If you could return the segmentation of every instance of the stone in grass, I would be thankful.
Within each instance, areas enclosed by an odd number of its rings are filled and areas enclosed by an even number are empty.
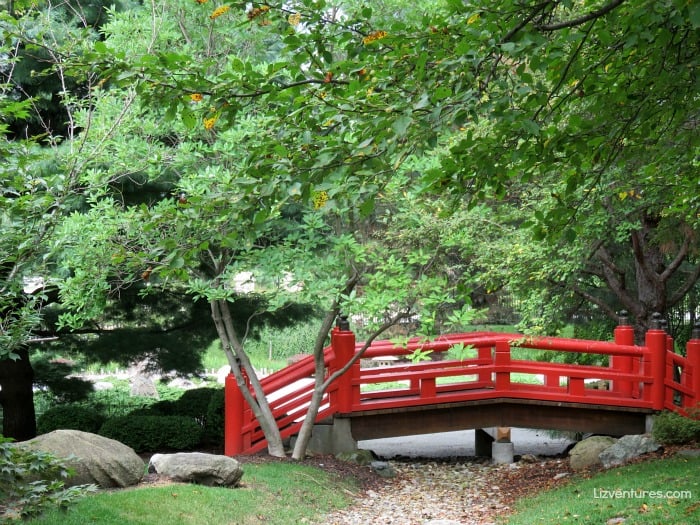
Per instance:
[[[599,456],[602,463],[605,468],[609,468],[621,465],[628,461],[644,454],[657,451],[661,446],[648,435],[639,434],[641,435],[627,435],[620,438],[616,443],[602,451]]]
[[[199,484],[209,486],[235,487],[241,479],[243,472],[239,462],[227,456],[195,452],[191,453],[156,454],[151,457],[149,464],[149,472],[165,476],[174,481]]]
[[[65,485],[70,486],[88,484],[95,484],[103,488],[125,487],[135,485],[143,478],[145,464],[133,449],[115,440],[94,434],[75,430],[60,429],[37,437],[28,441],[17,443],[16,445],[39,451],[48,452],[59,458],[67,458],[67,464],[75,470],[75,475],[65,480]]]

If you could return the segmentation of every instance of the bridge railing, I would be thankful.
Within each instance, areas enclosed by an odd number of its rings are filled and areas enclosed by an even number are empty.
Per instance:
[[[654,410],[668,409],[683,412],[700,404],[700,325],[696,326],[684,356],[674,353],[672,340],[657,322],[647,333],[644,347],[635,345],[632,327],[623,323],[615,329],[614,342],[606,342],[485,332],[444,335],[430,341],[412,339],[400,346],[390,341],[375,341],[347,371],[331,384],[325,394],[317,419],[321,421],[334,415],[426,405],[509,398],[616,406]],[[314,359],[310,356],[261,380],[262,385],[284,439],[298,433],[314,388]],[[244,401],[233,377],[229,376],[226,385],[226,454],[252,453],[266,448],[264,436],[251,410]],[[336,328],[332,332],[330,346],[323,351],[327,377],[346,366],[362,348],[351,330]],[[564,353],[608,355],[608,366],[568,364],[530,360],[528,349]],[[447,353],[458,345],[471,350],[471,356],[460,360]],[[410,358],[418,350],[432,358],[428,361],[412,362]],[[391,358],[398,364],[363,367],[363,363],[390,362]]]

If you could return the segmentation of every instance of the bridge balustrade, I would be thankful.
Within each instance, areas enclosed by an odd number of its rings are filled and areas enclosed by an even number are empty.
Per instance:
[[[363,343],[357,343],[353,332],[343,326],[334,328],[331,335],[331,345],[324,350],[325,377],[329,377],[355,361],[326,391],[316,420],[321,421],[336,415],[345,415],[428,405],[446,405],[468,401],[514,399],[647,409],[654,411],[666,409],[684,413],[700,404],[700,324],[695,327],[684,356],[675,353],[673,341],[662,328],[658,318],[646,335],[644,346],[635,346],[633,328],[623,321],[614,331],[614,342],[608,342],[487,332],[476,332],[444,335],[429,341],[414,338],[401,345],[386,340],[373,342],[366,350]],[[315,381],[314,358],[310,356],[260,381],[284,439],[298,432],[311,400]],[[232,375],[226,381],[226,426],[225,451],[227,455],[256,452],[266,447],[264,436],[250,408],[244,400]],[[569,354],[607,356],[607,366],[572,364],[528,359],[533,350]],[[386,366],[362,366],[392,357],[397,364]],[[418,351],[431,359],[417,362],[410,360]],[[456,357],[449,351],[458,345],[462,355]],[[355,357],[362,351],[361,359]]]

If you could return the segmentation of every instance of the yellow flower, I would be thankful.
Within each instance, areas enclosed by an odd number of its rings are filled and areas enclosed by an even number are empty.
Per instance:
[[[194,0],[199,4],[203,4],[207,2],[209,0]]]
[[[200,102],[204,99],[203,98],[202,94],[198,93],[194,93],[189,95],[192,102]]]
[[[320,192],[315,192],[312,198],[314,209],[320,209],[324,207],[329,199],[327,191],[318,191]]]
[[[211,130],[214,126],[218,119],[217,117],[212,117],[210,118],[205,118],[203,122],[204,128],[207,130]]]
[[[367,45],[377,40],[383,39],[387,36],[387,32],[379,30],[380,31],[375,31],[369,34],[363,38],[363,44]]]
[[[301,15],[299,12],[289,15],[288,19],[288,23],[292,26],[298,26],[301,20]]]
[[[226,5],[222,6],[220,6],[216,8],[212,14],[210,15],[210,19],[214,20],[215,19],[221,16],[230,10],[230,6]]]

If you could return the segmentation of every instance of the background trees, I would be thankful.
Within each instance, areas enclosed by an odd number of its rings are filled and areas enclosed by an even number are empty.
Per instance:
[[[17,268],[24,245],[31,265],[44,265],[64,309],[60,326],[75,329],[100,315],[119,293],[159,294],[208,301],[233,369],[250,368],[243,349],[246,335],[262,312],[284,312],[293,303],[312,303],[328,314],[317,347],[339,308],[378,321],[419,314],[424,332],[473,316],[469,296],[502,290],[519,298],[524,327],[550,332],[575,315],[613,315],[622,307],[631,312],[640,335],[653,311],[666,312],[697,286],[698,87],[697,74],[700,9],[681,0],[558,2],[449,1],[437,3],[299,1],[221,4],[179,0],[108,12],[94,32],[86,16],[76,17],[89,39],[42,42],[51,64],[46,76],[62,81],[60,110],[67,115],[62,137],[49,125],[43,144],[53,146],[51,162],[41,161],[61,187],[27,182],[37,175],[22,177],[16,192],[8,174],[4,196],[18,218],[25,194],[36,216],[8,221],[7,283],[25,303],[20,277],[41,273],[34,267]],[[37,43],[7,19],[9,61],[4,111],[9,127],[23,118],[12,64],[29,64],[20,52]],[[231,285],[239,275],[255,275],[257,310],[245,325],[227,327],[241,303],[241,292]],[[22,166],[11,173],[28,173],[29,148],[16,141],[5,145]],[[38,243],[22,224],[50,225],[52,240]],[[39,199],[57,192],[64,196],[58,206]],[[27,338],[36,325],[17,322]]]

